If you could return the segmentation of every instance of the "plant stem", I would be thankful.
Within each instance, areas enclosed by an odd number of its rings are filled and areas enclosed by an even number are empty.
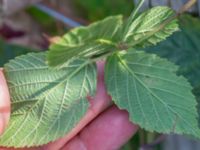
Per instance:
[[[165,140],[166,136],[164,135],[160,135],[159,137],[152,142],[147,144],[142,145],[140,148],[140,150],[146,150],[155,149],[155,147],[159,144],[160,144]]]
[[[196,2],[196,0],[189,0],[187,3],[180,8],[177,14],[181,14],[190,9]]]
[[[151,132],[147,132],[146,137],[147,135],[146,139],[147,137],[147,142],[145,143],[151,143],[155,140],[156,134]]]
[[[140,145],[145,145],[146,144],[145,131],[141,129],[139,131]]]

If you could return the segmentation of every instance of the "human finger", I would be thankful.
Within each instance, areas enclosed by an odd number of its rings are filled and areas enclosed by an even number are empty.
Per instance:
[[[62,149],[63,150],[112,150],[116,150],[118,149],[130,139],[133,134],[137,132],[138,126],[134,124],[129,121],[128,113],[126,111],[120,110],[115,106],[113,106],[104,112],[96,119],[90,124],[86,127],[75,137],[66,144]]]

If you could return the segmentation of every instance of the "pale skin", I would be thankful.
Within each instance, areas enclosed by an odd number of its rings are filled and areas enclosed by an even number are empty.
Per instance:
[[[20,150],[117,150],[125,143],[135,134],[138,129],[138,126],[130,122],[128,118],[128,114],[126,111],[118,109],[115,105],[113,105],[111,101],[111,97],[107,93],[104,84],[104,75],[103,77],[104,63],[100,61],[97,65],[98,71],[98,77],[97,92],[94,97],[89,97],[90,106],[87,112],[76,127],[68,134],[64,137],[56,141],[40,147],[19,149]],[[0,120],[0,133],[2,134],[5,129],[9,121],[10,111],[10,98],[8,89],[5,78],[3,72],[3,68],[0,71],[0,115],[1,113]],[[0,148],[0,150],[17,150],[12,148],[10,149],[4,148]]]

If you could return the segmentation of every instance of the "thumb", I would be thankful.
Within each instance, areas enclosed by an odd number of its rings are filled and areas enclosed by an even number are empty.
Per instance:
[[[5,77],[4,76],[3,71],[4,70],[0,69],[0,134],[2,134],[5,128],[8,123],[10,116],[10,99],[9,92]]]

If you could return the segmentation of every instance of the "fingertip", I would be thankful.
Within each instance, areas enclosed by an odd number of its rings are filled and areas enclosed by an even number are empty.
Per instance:
[[[5,129],[5,128],[9,121],[10,115],[10,97],[8,88],[6,80],[2,69],[0,69],[0,134],[2,134]]]

